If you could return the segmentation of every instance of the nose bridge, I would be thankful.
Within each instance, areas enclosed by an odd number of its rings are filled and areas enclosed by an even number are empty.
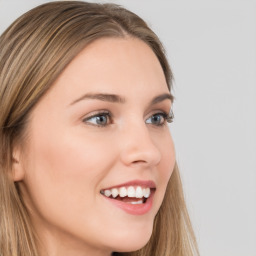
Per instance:
[[[161,158],[161,153],[159,149],[155,144],[153,140],[149,130],[147,126],[143,121],[140,122],[136,121],[132,125],[128,125],[122,130],[121,147],[120,153],[121,151],[121,158],[123,162],[127,165],[134,164],[142,164],[148,166],[154,166],[158,164]]]

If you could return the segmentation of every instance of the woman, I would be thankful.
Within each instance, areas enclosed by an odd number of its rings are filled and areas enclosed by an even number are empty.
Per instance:
[[[30,11],[19,18],[4,32],[0,39],[0,108],[1,176],[0,211],[0,252],[1,256],[72,255],[133,255],[178,256],[197,255],[195,240],[185,205],[172,141],[167,123],[172,121],[171,107],[173,100],[171,89],[172,74],[159,39],[138,16],[118,6],[111,4],[95,4],[76,1],[62,1],[44,4]]]

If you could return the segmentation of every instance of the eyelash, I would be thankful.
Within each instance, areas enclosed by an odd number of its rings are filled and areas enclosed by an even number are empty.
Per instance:
[[[82,121],[85,123],[102,128],[103,128],[112,123],[113,123],[111,119],[112,119],[112,114],[108,111],[99,111],[99,112],[83,119]],[[157,116],[159,115],[163,117],[164,121],[160,124],[152,124],[155,126],[159,127],[163,126],[167,123],[172,123],[174,118],[174,116],[172,111],[171,109],[170,113],[162,112],[158,112],[150,116],[147,120],[152,117]],[[94,118],[98,118],[96,117],[107,117],[110,121],[110,123],[104,124],[96,124],[88,123],[88,121]]]
[[[96,124],[88,123],[88,119],[89,121],[90,119],[104,116],[111,120],[112,118],[112,114],[108,111],[99,111],[99,112],[83,119],[83,122],[88,124],[91,125],[96,126],[102,128],[107,126],[108,124],[109,126],[109,123],[104,125],[100,125]]]

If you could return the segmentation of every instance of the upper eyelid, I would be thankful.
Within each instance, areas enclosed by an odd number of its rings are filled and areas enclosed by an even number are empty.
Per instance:
[[[155,113],[150,115],[146,120],[147,120],[153,116],[158,115],[162,115],[166,122],[168,119],[169,115],[170,114],[164,111],[159,111],[161,112],[157,112]]]
[[[163,111],[161,110],[155,113],[150,115],[148,118],[149,118],[154,115],[161,114],[163,114],[166,122],[171,123],[173,122],[174,116],[172,108],[171,107],[170,111],[166,112],[167,111]]]
[[[111,117],[113,117],[114,116],[111,111],[106,109],[101,109],[103,110],[97,110],[93,111],[88,114],[83,116],[82,119],[84,119],[94,117],[100,115],[107,114]],[[171,107],[171,109],[167,111],[163,109],[157,108],[158,109],[151,110],[147,116],[149,117],[156,114],[161,114],[161,113],[169,115],[169,114],[173,114],[173,111]]]
[[[86,116],[82,118],[82,122],[90,124],[89,120],[94,118],[98,116],[107,116],[109,120],[109,121],[107,124],[103,125],[91,124],[100,127],[105,127],[109,125],[113,124],[113,120],[114,118],[111,112],[107,110],[100,110],[98,111],[92,112],[92,113],[88,115],[90,116]],[[158,110],[160,109],[156,110],[145,118],[145,122],[150,118],[155,115],[161,115],[164,117],[165,121],[171,123],[173,119],[173,117],[172,110],[171,110],[167,112],[163,110]],[[169,116],[169,121],[168,119]],[[171,116],[170,114],[171,112]],[[160,124],[159,126],[161,126]]]
[[[102,112],[98,112],[94,114],[92,114],[83,118],[82,117],[82,122],[87,125],[91,125],[99,128],[103,128],[111,124],[112,122],[112,117],[110,112],[108,111],[100,111]],[[104,124],[96,124],[89,121],[92,119],[97,117],[99,116],[107,116],[109,120],[108,119],[108,123]]]
[[[88,119],[99,116],[100,115],[109,115],[111,117],[112,115],[110,111],[105,110],[101,110],[99,111],[95,111],[89,114],[82,117],[83,120]]]
[[[154,112],[150,114],[149,117],[153,115],[159,114],[163,114],[167,116],[168,116],[173,113],[172,109],[169,110],[171,111],[167,111],[158,109],[159,110],[152,111]]]
[[[94,111],[87,116],[85,116],[81,119],[85,120],[83,119],[88,119],[99,116],[100,115],[110,115],[108,116],[113,117],[113,115],[110,111],[106,110],[101,110],[97,111]],[[163,110],[158,109],[153,111],[148,115],[147,115],[148,117],[146,119],[150,117],[151,116],[158,114],[170,115],[169,114],[173,112],[171,110],[169,111],[168,112]]]

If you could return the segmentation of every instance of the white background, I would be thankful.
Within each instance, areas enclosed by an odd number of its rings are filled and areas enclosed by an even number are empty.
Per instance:
[[[167,50],[169,60],[175,76],[174,93],[177,99],[174,105],[175,121],[171,127],[176,146],[177,158],[181,171],[186,198],[202,256],[256,256],[256,1],[244,0],[179,1],[175,0],[115,0],[111,1],[123,5],[143,17],[161,38]],[[48,1],[32,0],[0,0],[0,33],[4,30],[14,19],[27,10],[39,4]]]

